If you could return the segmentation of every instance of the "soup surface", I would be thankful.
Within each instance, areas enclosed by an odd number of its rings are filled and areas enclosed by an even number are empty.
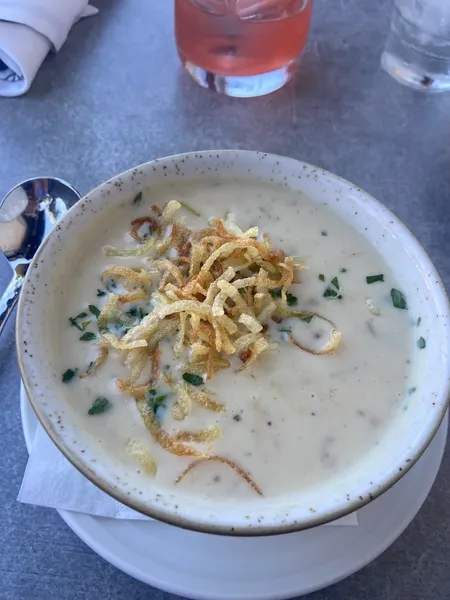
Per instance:
[[[237,499],[254,495],[257,488],[266,498],[297,492],[337,476],[378,445],[407,394],[412,342],[407,310],[402,310],[402,295],[387,266],[365,239],[326,207],[317,204],[304,195],[264,183],[201,181],[144,190],[137,198],[128,199],[109,222],[103,222],[81,252],[80,271],[65,287],[59,315],[57,364],[63,380],[61,384],[89,436],[119,462],[161,488],[213,498]],[[207,227],[210,219],[216,216],[245,230],[258,226],[258,241],[267,232],[274,247],[295,258],[295,280],[285,297],[279,288],[269,291],[276,304],[298,313],[281,317],[273,314],[257,335],[265,337],[269,346],[245,369],[253,351],[233,356],[221,355],[231,366],[215,370],[208,382],[203,374],[190,373],[186,363],[195,341],[176,358],[174,351],[179,326],[159,341],[159,374],[145,389],[152,375],[152,360],[146,361],[134,385],[144,385],[137,397],[119,389],[116,381],[129,382],[140,349],[120,351],[101,341],[105,333],[119,340],[152,315],[156,304],[164,301],[156,293],[164,273],[152,268],[153,249],[141,256],[113,256],[104,251],[109,247],[132,250],[144,246],[152,237],[153,221],[143,221],[138,230],[138,242],[130,235],[130,222],[139,217],[156,217],[152,204],[162,209],[171,199],[185,203],[176,215],[194,232]],[[111,273],[101,276],[111,265],[149,270],[153,282],[146,297],[118,304],[127,317],[98,329],[98,317],[109,298],[141,289]],[[185,414],[180,414],[179,383],[192,392],[201,392],[225,410],[212,410],[188,399]],[[194,448],[199,456],[173,454],[161,444],[161,431],[184,447]],[[200,460],[202,456],[220,456],[239,466],[247,476],[247,481],[226,463]],[[137,399],[156,419],[148,430],[139,412]],[[96,365],[101,343],[109,350],[102,365]],[[175,483],[186,468],[198,460],[196,467]],[[178,314],[165,319],[179,324]],[[171,250],[163,256],[173,260],[175,253]],[[256,274],[242,270],[242,277]],[[229,309],[236,304],[228,298]],[[169,225],[164,239],[171,235]]]

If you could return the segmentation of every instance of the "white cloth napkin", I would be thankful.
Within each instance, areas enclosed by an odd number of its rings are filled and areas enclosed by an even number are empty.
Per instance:
[[[0,95],[9,97],[22,95],[28,91],[39,68],[49,51],[59,51],[67,37],[73,24],[81,18],[96,14],[98,10],[88,4],[88,0],[0,0]]]
[[[39,424],[35,437],[19,494],[18,500],[24,503],[90,514],[91,515],[122,519],[133,519],[152,520],[147,517],[121,504],[100,490],[73,467],[55,446],[41,426]],[[357,512],[328,524],[333,525],[349,526],[358,525]]]

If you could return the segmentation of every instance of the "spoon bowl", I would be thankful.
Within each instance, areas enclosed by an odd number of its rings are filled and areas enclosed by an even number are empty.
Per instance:
[[[3,263],[5,256],[12,269],[12,277],[0,299],[0,335],[8,318],[16,305],[28,267],[39,247],[48,234],[71,206],[77,202],[81,196],[73,186],[59,178],[41,177],[27,180],[14,187],[3,199],[0,203],[0,252]]]

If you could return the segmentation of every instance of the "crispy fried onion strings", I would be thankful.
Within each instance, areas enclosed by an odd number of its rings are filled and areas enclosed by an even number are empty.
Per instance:
[[[297,347],[304,351],[317,356],[322,355],[331,354],[336,351],[340,344],[342,339],[342,334],[341,332],[332,321],[315,312],[305,311],[298,311],[291,309],[285,309],[284,307],[279,311],[283,316],[288,317],[301,318],[299,319],[316,318],[321,320],[331,325],[331,331],[330,338],[324,346],[320,349],[316,350],[309,348],[300,342],[293,336],[292,332],[286,332],[289,340]]]
[[[321,350],[310,350],[287,331],[289,341],[305,351],[317,355],[332,354],[338,347],[343,335],[332,322],[316,313],[293,310],[288,303],[290,287],[304,266],[303,262],[273,248],[268,234],[261,236],[257,226],[243,230],[229,218],[211,220],[208,227],[193,233],[177,215],[182,207],[197,216],[195,209],[172,200],[162,209],[152,206],[152,216],[139,217],[132,222],[130,235],[136,247],[104,249],[108,256],[122,257],[140,257],[141,267],[114,265],[103,271],[102,278],[110,292],[98,317],[100,355],[83,377],[95,372],[104,361],[108,353],[114,350],[130,372],[128,379],[117,379],[117,386],[134,397],[143,423],[158,444],[172,454],[198,458],[177,478],[177,483],[202,461],[213,460],[226,464],[242,477],[259,495],[263,493],[246,472],[231,460],[199,450],[190,444],[213,442],[223,434],[217,425],[198,431],[180,431],[172,436],[163,428],[148,395],[163,377],[174,396],[171,412],[173,419],[181,422],[188,416],[194,404],[215,412],[226,411],[225,405],[213,399],[211,392],[197,386],[213,378],[219,370],[230,368],[234,359],[239,363],[238,373],[248,369],[277,346],[270,338],[269,324],[273,320],[278,322],[286,318],[321,318],[332,326],[331,338]],[[182,374],[188,374],[200,382],[188,383],[160,368],[159,343],[169,339]],[[129,452],[151,472],[156,467],[137,444],[129,444]],[[144,302],[145,313],[152,304],[153,310],[145,316],[141,306],[125,309],[123,305]],[[150,360],[152,366],[150,378],[143,376]]]
[[[178,442],[166,431],[162,427],[156,416],[146,402],[142,400],[138,400],[136,403],[137,407],[145,426],[159,445],[169,452],[178,456],[192,456],[202,458],[206,458],[208,455],[199,451],[192,447],[182,442]]]
[[[248,483],[248,484],[258,495],[263,496],[262,490],[253,480],[248,473],[243,470],[240,466],[233,461],[229,459],[225,458],[221,456],[208,456],[196,461],[192,463],[179,475],[175,481],[176,484],[180,483],[192,470],[200,464],[209,461],[216,461],[229,466],[232,469],[242,478]]]

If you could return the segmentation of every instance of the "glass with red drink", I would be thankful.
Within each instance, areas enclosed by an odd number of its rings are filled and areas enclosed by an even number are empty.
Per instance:
[[[278,89],[291,79],[306,45],[310,24],[313,0],[175,0],[175,30],[177,47],[182,62],[193,78],[201,85],[231,96],[247,97],[264,95]]]

